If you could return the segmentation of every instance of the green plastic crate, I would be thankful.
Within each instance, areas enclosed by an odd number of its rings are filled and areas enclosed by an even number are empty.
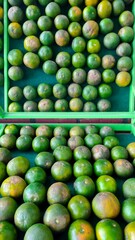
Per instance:
[[[26,112],[8,112],[9,101],[8,96],[8,91],[9,87],[14,85],[19,86],[22,88],[27,85],[31,84],[37,87],[38,84],[42,82],[50,83],[53,86],[56,82],[55,76],[45,74],[41,68],[33,70],[24,68],[26,76],[23,80],[16,82],[9,80],[8,75],[8,64],[7,57],[9,50],[14,48],[18,48],[24,51],[23,44],[23,39],[15,40],[11,40],[8,35],[8,18],[7,14],[8,10],[8,5],[7,1],[3,1],[4,5],[4,73],[5,77],[4,90],[4,95],[2,99],[4,105],[1,109],[0,116],[5,119],[6,118],[10,119],[17,118],[17,119],[22,118],[36,118],[43,118],[48,119],[52,118],[59,119],[67,119],[71,118],[78,119],[76,118],[89,119],[97,118],[100,119],[129,118],[129,119],[134,118],[135,114],[134,113],[135,83],[134,70],[135,72],[135,60],[134,53],[132,57],[133,61],[133,68],[131,72],[132,74],[132,84],[125,88],[120,88],[113,83],[112,86],[113,90],[113,94],[109,99],[112,103],[112,109],[108,112],[70,112],[72,111],[64,112]],[[65,50],[71,52],[70,46],[64,47],[61,51]],[[132,9],[133,15],[135,12],[135,3],[133,3]],[[133,54],[135,50],[135,38],[132,44],[133,48]],[[110,54],[115,54],[113,50]],[[57,47],[55,51],[58,51]],[[0,105],[2,106],[2,101]],[[135,23],[134,28],[135,30]]]
[[[96,126],[100,129],[103,126],[108,126],[112,127],[115,131],[116,135],[119,139],[120,143],[120,145],[125,147],[131,142],[135,142],[135,130],[133,125],[129,124],[100,124],[94,123],[92,124]],[[34,166],[34,160],[37,154],[32,149],[28,151],[20,151],[16,149],[12,149],[12,157],[20,156],[20,155],[25,157],[29,159],[31,167]],[[115,178],[117,181],[118,189],[116,194],[121,204],[123,200],[124,200],[122,192],[122,185],[126,179],[119,178],[115,176]],[[56,239],[63,240],[68,240],[67,235],[67,230],[62,233],[54,235],[54,240]],[[76,125],[82,127],[80,128],[84,128],[89,124],[63,124],[62,126],[63,126],[69,130]],[[125,225],[127,224],[120,215],[115,220],[119,223],[122,229],[124,229]],[[95,225],[100,219],[96,218],[98,217],[91,216],[93,217],[87,220],[95,227]],[[36,128],[40,126],[45,124],[15,124],[20,127],[28,125],[33,127]],[[0,127],[0,137],[4,133],[4,129],[7,124],[1,124]],[[72,193],[73,193],[73,180],[71,177],[71,180],[67,183]],[[61,126],[61,125],[62,124],[55,123],[53,124],[46,124],[54,129],[57,126]],[[48,172],[48,182],[47,182],[49,185],[53,183],[52,176],[51,178]],[[24,238],[22,232],[18,232],[18,238],[16,238],[20,240]],[[95,177],[92,177],[94,181],[95,181]],[[44,212],[45,207],[44,205],[43,210]]]

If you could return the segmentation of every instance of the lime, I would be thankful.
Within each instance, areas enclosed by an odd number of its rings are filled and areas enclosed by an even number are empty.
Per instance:
[[[21,151],[25,151],[31,149],[32,139],[32,137],[28,135],[22,135],[18,137],[16,141],[16,145],[17,149]]]
[[[130,73],[123,71],[120,72],[116,75],[116,79],[115,80],[116,84],[120,87],[125,87],[129,85],[131,81],[131,77]]]
[[[71,61],[71,55],[67,52],[62,51],[60,52],[56,55],[56,59],[55,60],[59,67],[68,67],[70,65]]]
[[[57,161],[52,165],[51,170],[51,174],[53,178],[55,181],[66,182],[72,177],[72,166],[69,162],[65,161]]]
[[[37,88],[37,92],[40,97],[46,99],[44,98],[49,98],[52,94],[52,86],[50,84],[44,83],[40,83]]]
[[[48,150],[49,146],[49,142],[48,138],[47,138],[44,136],[38,136],[34,138],[32,142],[32,147],[34,151],[38,153],[44,151]]]
[[[86,79],[86,75],[87,77],[86,72],[85,70],[81,68],[76,68],[78,69],[73,70],[72,76],[73,82],[80,84],[84,83]]]
[[[50,4],[49,2],[45,8],[45,14],[50,17],[53,18],[55,18],[59,13],[60,15],[61,10],[59,4],[58,4],[55,2],[50,2]]]
[[[74,51],[75,52],[83,52],[84,51],[86,46],[86,42],[84,38],[79,36],[77,37],[75,37],[72,41],[72,45],[71,43],[72,48]]]
[[[35,112],[39,109],[38,108],[37,102],[30,100],[26,100],[28,101],[24,102],[23,106],[23,110],[26,112]]]
[[[46,195],[46,191],[47,191],[45,186],[42,183],[38,182],[34,182],[32,183],[31,183],[28,185],[27,186],[24,190],[23,195],[23,201],[26,202],[32,202],[36,204],[37,205],[39,205],[45,201]]]
[[[44,184],[46,181],[46,173],[43,168],[39,166],[34,166],[36,167],[32,167],[29,169],[28,170],[25,175],[25,180],[28,184],[36,182],[39,182]],[[38,159],[36,157],[37,161],[35,160],[37,164]]]
[[[80,52],[77,52],[73,54],[72,57],[72,65],[76,68],[80,68],[84,67],[84,66],[86,62],[86,58],[84,54]]]
[[[112,177],[108,175],[101,175],[103,176],[98,177],[96,181],[96,185],[98,193],[99,192],[110,192],[115,193],[117,189],[117,184],[116,180]]]
[[[74,112],[78,112],[82,110],[83,106],[83,101],[79,98],[72,98],[69,103],[69,106],[70,110]]]
[[[100,97],[101,98],[105,99],[110,97],[112,94],[112,87],[108,84],[104,83],[101,83],[98,87],[98,93]]]
[[[105,159],[98,159],[98,161],[97,159],[95,163],[94,161],[93,168],[94,172],[97,177],[104,175],[112,175],[113,173],[113,166],[111,162],[109,160]]]
[[[91,53],[93,54],[88,55],[87,60],[87,66],[91,69],[96,69],[100,67],[101,63],[101,59],[99,55],[95,53]]]
[[[31,52],[37,52],[38,51],[40,47],[40,43],[39,39],[35,36],[30,35],[32,36],[27,36],[24,40],[24,47],[26,51]]]
[[[106,34],[103,41],[104,45],[107,49],[114,49],[118,46],[120,42],[119,35],[114,32],[113,32]]]
[[[38,19],[37,24],[40,30],[43,31],[47,31],[51,29],[52,25],[52,19],[48,16],[42,15],[44,16],[40,16]]]
[[[52,45],[52,44],[54,41],[54,37],[51,31],[47,30],[49,31],[43,31],[40,35],[40,41],[43,45],[47,45],[48,46]]]
[[[40,112],[49,112],[53,111],[54,107],[54,104],[52,100],[50,99],[43,99],[41,100],[40,100],[38,104],[38,108]]]
[[[89,85],[96,86],[101,82],[101,74],[99,70],[95,69],[92,69],[88,71],[87,76],[87,82]]]
[[[9,104],[8,109],[9,112],[21,112],[22,110],[22,105],[19,103],[17,102],[13,102]]]
[[[50,227],[49,229],[45,224],[39,223],[35,224],[33,224],[26,232],[24,236],[24,240],[28,240],[30,239],[37,240],[35,239],[44,240],[51,240],[55,239],[53,237],[52,231],[51,233]]]
[[[9,8],[8,13],[8,17],[11,22],[19,22],[17,23],[22,22],[24,16],[23,12],[21,8],[17,6],[13,6]]]
[[[50,60],[46,60],[43,65],[43,67],[42,65],[43,70],[46,74],[55,75],[57,71],[57,65],[55,61]]]
[[[39,7],[35,5],[28,5],[26,9],[26,15],[27,19],[37,21],[41,14]]]
[[[67,112],[68,110],[68,101],[64,99],[58,99],[55,103],[54,105],[55,111],[62,112]]]
[[[8,96],[11,101],[16,101],[17,102],[21,100],[23,96],[23,93],[21,88],[17,86],[13,86],[15,87],[11,87],[8,92]]]
[[[87,85],[83,88],[82,95],[82,97],[87,101],[95,100],[97,98],[98,94],[97,88],[95,86]]]
[[[68,13],[68,17],[71,22],[79,22],[81,20],[82,16],[82,12],[81,8],[80,8],[77,6],[73,6],[69,8]]]
[[[56,80],[61,84],[66,84],[70,82],[71,80],[71,70],[69,68],[65,68],[63,67],[59,69],[56,74]]]
[[[104,35],[109,33],[113,31],[114,25],[114,24],[111,18],[105,18],[101,20],[99,24],[100,30],[101,33],[104,34]]]
[[[35,87],[30,85],[28,85],[23,88],[23,93],[24,97],[28,100],[32,100],[36,99],[37,95],[37,91]]]
[[[77,177],[73,184],[74,188],[76,194],[79,194],[84,196],[88,198],[90,198],[94,196],[96,188],[95,185],[94,181],[88,176],[82,175],[84,176],[81,176]]]
[[[102,19],[106,18],[110,16],[112,11],[112,6],[110,2],[108,1],[102,0],[104,1],[102,1],[98,4],[97,9],[98,16]]]
[[[60,14],[56,16],[54,20],[54,24],[56,28],[56,29],[60,30],[61,29],[67,29],[69,25],[69,20],[67,16]]]
[[[29,168],[30,167],[30,163],[28,159],[22,156],[18,156],[14,158],[9,161],[6,168],[7,170],[8,175],[11,176],[17,175],[19,176],[23,176]]]
[[[76,178],[80,176],[84,176],[85,175],[91,177],[93,173],[93,169],[92,165],[89,161],[82,158],[83,159],[79,159],[74,163],[73,168],[73,173]]]
[[[53,53],[52,48],[48,46],[41,46],[38,51],[38,54],[41,60],[44,61],[52,59]]]
[[[86,21],[91,20],[95,20],[97,15],[96,8],[93,6],[86,6],[83,10],[83,20]]]
[[[53,94],[55,98],[62,99],[66,97],[67,95],[67,90],[65,86],[62,84],[58,83],[54,85],[53,88]]]
[[[103,112],[109,111],[111,108],[111,102],[107,99],[102,99],[97,102],[97,107],[98,111]]]
[[[98,53],[100,51],[101,47],[100,41],[97,39],[90,39],[87,43],[87,51],[90,53]]]
[[[22,26],[23,32],[26,36],[37,35],[38,31],[38,28],[36,22],[32,20],[28,20],[24,22]]]
[[[24,54],[23,61],[24,65],[29,68],[34,69],[38,68],[38,67],[40,63],[40,59],[38,55],[34,53],[30,52],[28,52]]]
[[[24,76],[24,72],[22,68],[19,66],[11,66],[8,70],[8,75],[11,80],[16,81],[22,80]]]
[[[106,69],[102,72],[102,76],[103,82],[108,83],[114,82],[116,77],[115,71],[111,69]]]
[[[9,24],[8,27],[8,33],[11,38],[15,39],[19,39],[22,35],[23,31],[22,32],[22,28],[20,24],[16,22],[13,22]]]
[[[8,56],[8,60],[11,65],[18,66],[22,64],[23,60],[23,54],[21,50],[17,49],[13,49],[9,51]]]

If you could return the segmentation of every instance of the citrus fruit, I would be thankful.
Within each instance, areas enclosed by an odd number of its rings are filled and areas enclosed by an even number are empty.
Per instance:
[[[14,216],[14,222],[16,227],[22,231],[27,231],[29,227],[30,227],[34,224],[39,222],[40,220],[40,211],[36,204],[35,204],[32,202],[25,202],[27,203],[22,203],[16,210]]]
[[[38,68],[38,67],[40,63],[40,58],[39,57],[36,53],[28,52],[26,53],[25,53],[23,58],[23,62],[25,66],[31,69],[35,69]]]
[[[78,136],[71,136],[68,140],[68,142],[67,143],[71,150],[73,150],[77,147],[79,146],[83,146],[84,145],[84,141],[82,137]]]
[[[80,52],[76,52],[78,53],[74,53],[72,56],[72,65],[76,68],[82,68],[85,64],[86,62],[86,58],[84,54]]]
[[[88,6],[96,6],[98,4],[99,0],[85,0],[85,5]]]
[[[37,127],[35,132],[36,136],[44,136],[48,138],[51,138],[52,136],[52,128],[50,126],[46,125],[41,125]]]
[[[45,224],[39,223],[35,223],[37,224],[33,224],[26,232],[24,236],[24,240],[31,240],[29,239],[37,240],[35,239],[42,240],[54,240],[53,235],[49,227],[48,228]]]
[[[44,83],[40,83],[37,88],[37,92],[40,97],[46,99],[44,98],[49,98],[51,96],[52,92],[52,86],[50,84]]]
[[[8,196],[10,197],[17,198],[21,196],[22,196],[25,186],[26,188],[26,183],[24,179],[19,176],[10,176],[8,177],[2,182],[1,187],[1,195],[4,197],[8,197]]]
[[[86,197],[81,195],[76,195],[74,196],[70,199],[68,203],[68,207],[67,207],[70,213],[71,217],[73,220],[80,219],[88,219],[90,217],[91,211],[91,207],[90,203]]]
[[[34,112],[38,111],[38,107],[37,102],[28,100],[29,101],[24,102],[23,107],[24,112]]]
[[[135,196],[134,192],[135,184],[135,179],[133,176],[132,178],[128,178],[123,184],[122,186],[122,190],[124,198],[134,198]]]
[[[43,15],[44,16],[40,16],[38,19],[37,24],[40,30],[43,31],[47,31],[51,29],[52,25],[52,20],[49,16]]]
[[[111,108],[111,102],[107,99],[102,99],[98,101],[97,104],[97,108],[99,112],[106,112],[110,110]]]
[[[128,160],[124,159],[117,159],[116,161],[115,159],[114,166],[114,170],[117,176],[118,176],[122,178],[127,178],[132,176],[134,172],[134,168],[133,166]]]
[[[113,161],[114,159],[114,161],[118,159],[127,159],[128,157],[128,152],[125,147],[121,146],[116,146],[112,148],[111,151],[111,157]]]
[[[62,136],[66,138],[68,137],[68,129],[66,127],[62,126],[57,126],[55,127],[53,132],[54,136]]]
[[[86,39],[90,39],[95,38],[98,36],[99,31],[99,27],[96,21],[92,20],[89,20],[85,23],[84,24],[82,28],[82,31],[83,35]]]
[[[132,52],[132,48],[130,44],[125,42],[121,43],[120,43],[116,49],[116,51],[117,55],[122,57],[123,56],[130,56]]]
[[[52,45],[52,44],[54,41],[54,37],[51,31],[47,30],[42,32],[41,31],[40,38],[39,36],[40,41],[43,45],[47,45],[48,46]]]
[[[9,112],[22,112],[22,105],[20,103],[16,102],[13,102],[9,104],[8,109]]]
[[[20,24],[16,22],[13,22],[9,24],[8,27],[8,33],[11,38],[15,39],[19,39],[22,35],[23,34],[21,25]]]
[[[105,99],[110,97],[112,94],[112,87],[110,85],[105,83],[101,83],[98,87],[98,94],[100,97],[101,98]]]
[[[67,204],[71,197],[71,192],[67,184],[66,184],[62,182],[55,182],[57,183],[53,183],[48,189],[47,194],[47,200],[49,204],[53,204],[58,203],[65,205]]]
[[[106,34],[107,34],[113,31],[114,25],[114,24],[111,18],[105,18],[103,19],[99,22],[99,24],[100,32],[105,35]]]
[[[125,4],[123,0],[118,1],[120,0],[115,0],[112,2],[113,14],[115,16],[119,16],[125,9]]]
[[[72,98],[69,103],[69,106],[70,110],[74,112],[78,112],[82,110],[83,106],[83,101],[79,98]]]
[[[60,146],[64,145],[62,146],[66,145],[67,142],[65,138],[61,136],[56,136],[52,138],[51,138],[50,142],[50,146],[53,151],[56,147]]]
[[[69,4],[72,6],[77,6],[81,5],[83,1],[81,0],[69,0]]]
[[[50,17],[53,18],[55,18],[59,13],[60,15],[61,10],[59,4],[58,4],[55,2],[50,2],[50,4],[49,2],[45,8],[45,14]]]
[[[96,110],[96,104],[92,102],[86,102],[85,104],[84,102],[83,111],[86,112],[95,112]]]
[[[28,135],[32,137],[36,136],[35,135],[35,130],[32,126],[26,125],[27,126],[22,126],[20,129],[20,135]]]
[[[80,23],[76,22],[71,22],[68,27],[68,31],[71,37],[72,36],[74,38],[81,35],[81,27]]]
[[[49,228],[55,232],[60,232],[65,230],[68,226],[70,222],[70,216],[68,211],[66,207],[61,204],[57,203],[50,205],[46,210],[44,214],[43,219],[44,224],[46,224]]]
[[[2,239],[17,240],[17,231],[14,225],[11,223],[7,221],[3,221],[1,222],[0,223],[0,238]]]
[[[71,223],[71,224],[68,231],[68,239],[71,240],[76,240],[80,238],[83,240],[87,239],[88,240],[95,240],[95,235],[94,230],[91,224],[87,221],[83,219],[78,219]]]
[[[98,92],[96,87],[95,86],[87,85],[83,88],[82,95],[82,97],[87,101],[91,101],[96,99],[98,95]]]
[[[17,6],[13,6],[9,8],[8,13],[8,17],[11,22],[19,22],[17,23],[22,22],[24,16],[23,12],[21,8]]]
[[[79,146],[75,148],[73,154],[75,162],[76,161],[83,159],[84,160],[85,159],[86,160],[90,160],[91,158],[91,153],[88,147],[84,146]]]
[[[38,106],[38,110],[41,112],[49,112],[53,111],[54,107],[54,104],[52,100],[50,99],[43,99],[39,101]]]
[[[108,83],[114,82],[116,77],[115,71],[112,69],[106,69],[102,72],[102,76],[103,82]]]
[[[68,13],[68,17],[71,22],[79,22],[81,20],[82,16],[82,11],[80,7],[76,6],[73,6],[69,8]]]
[[[96,181],[96,187],[98,192],[110,192],[115,193],[117,189],[117,184],[116,180],[112,177],[108,175],[102,175],[98,177]]]
[[[23,79],[24,75],[23,69],[19,66],[11,66],[8,70],[8,75],[10,79],[14,81],[18,81]]]
[[[101,81],[101,73],[96,69],[92,69],[88,71],[87,76],[87,83],[90,85],[94,86],[98,85]]]
[[[82,175],[82,176],[77,177],[74,182],[73,184],[74,188],[76,194],[79,194],[84,196],[88,198],[90,198],[94,196],[96,189],[94,181],[90,177],[86,175]]]
[[[50,0],[38,0],[38,1],[41,6],[45,6],[52,1]]]
[[[107,239],[109,236],[110,240],[115,240],[117,235],[117,239],[120,240],[124,239],[123,238],[123,235],[121,225],[120,227],[119,223],[114,220],[110,219],[102,219],[104,220],[100,220],[96,225],[96,236],[98,240],[101,239],[99,240]]]
[[[38,153],[44,151],[48,150],[49,146],[49,141],[47,137],[43,136],[37,136],[33,139],[32,143],[32,147],[34,151]]]
[[[21,0],[8,0],[9,4],[13,6],[15,5],[19,6],[22,2]]]
[[[81,86],[79,84],[75,83],[71,83],[68,87],[68,95],[72,98],[78,97],[81,96],[82,90]]]
[[[32,20],[27,20],[23,23],[22,28],[23,32],[25,35],[26,36],[37,35],[38,31],[38,28],[36,22]]]
[[[119,215],[120,211],[120,203],[118,199],[113,193],[109,192],[100,192],[96,194],[92,201],[92,209],[94,213],[97,217],[101,219],[110,218],[115,218]]]
[[[91,134],[87,134],[84,140],[87,147],[91,148],[98,144],[102,144],[102,139],[99,134],[95,133]]]
[[[126,222],[131,222],[135,221],[135,198],[128,198],[124,200],[122,204],[121,210],[121,214],[123,218]]]
[[[85,135],[84,129],[80,126],[74,126],[70,128],[69,133],[70,137],[75,136],[77,136],[84,137]]]
[[[86,42],[84,38],[80,36],[77,37],[75,37],[72,41],[72,45],[71,43],[72,48],[74,51],[75,52],[83,52],[84,51],[86,46]]]
[[[102,58],[102,67],[105,69],[110,69],[114,67],[116,62],[115,57],[113,55],[107,54],[108,55],[104,55]]]
[[[39,39],[35,36],[27,36],[24,40],[24,49],[25,47],[26,51],[31,52],[37,52],[40,47],[40,43]]]
[[[122,27],[127,26],[132,26],[134,21],[134,17],[132,13],[133,12],[128,11],[130,10],[126,10],[122,12],[119,17],[119,22]]]
[[[91,69],[96,69],[100,67],[101,63],[101,59],[99,55],[95,53],[90,53],[92,54],[88,55],[87,60],[87,66]]]
[[[110,152],[108,148],[102,144],[97,144],[93,147],[92,147],[91,151],[92,153],[92,157],[94,160],[105,159],[109,159],[110,155]]]
[[[37,21],[41,14],[39,7],[35,5],[31,4],[32,5],[28,5],[26,9],[26,13],[25,11],[27,19]]]
[[[108,1],[107,1],[104,0],[100,2],[97,7],[97,12],[98,16],[102,19],[106,18],[110,16],[112,11],[112,6],[110,2]]]
[[[10,88],[8,92],[8,96],[11,101],[20,101],[22,99],[23,95],[22,89],[20,87],[16,86],[15,86],[11,88]]]
[[[44,61],[52,59],[53,53],[52,48],[48,46],[41,46],[38,51],[38,55],[42,61]]]
[[[129,85],[131,81],[131,77],[130,73],[123,71],[120,72],[116,75],[116,79],[115,80],[116,84],[120,87],[125,87]]]
[[[78,68],[74,70],[72,74],[73,83],[74,82],[80,84],[84,83],[86,79],[86,71],[85,70],[81,68]]]
[[[12,157],[10,150],[6,149],[8,148],[0,147],[0,162],[6,163],[5,164],[9,162],[9,161]]]
[[[90,39],[87,43],[87,51],[90,53],[98,53],[100,51],[101,47],[100,41],[97,39]]]
[[[56,101],[54,106],[55,110],[56,111],[63,112],[66,111],[64,112],[68,111],[68,101],[64,99],[59,99],[57,100]]]
[[[112,127],[108,126],[104,126],[100,128],[99,132],[102,138],[105,138],[107,136],[114,136],[115,134],[115,133]]]
[[[18,150],[25,151],[31,149],[32,142],[32,138],[30,136],[26,135],[22,135],[18,137],[16,141],[16,146]]]
[[[32,183],[31,183],[28,185],[27,186],[24,190],[23,195],[23,201],[26,202],[32,202],[36,204],[37,205],[39,205],[45,201],[46,197],[46,188],[42,183],[38,182],[34,182]]]
[[[134,236],[135,232],[135,221],[133,221],[129,223],[125,226],[124,231],[124,235],[125,239],[130,240],[131,239],[132,240],[133,237],[131,236]]]
[[[115,146],[119,145],[119,139],[115,136],[106,136],[103,141],[103,144],[110,149],[114,147]]]
[[[122,58],[121,56],[117,62],[117,69],[120,71],[130,71],[131,70],[133,65],[132,60],[130,57],[126,56],[122,56]]]
[[[132,42],[132,41],[134,37],[134,35],[133,28],[128,26],[125,26],[121,28],[120,29],[118,33],[119,36],[122,42],[127,42],[128,43]]]
[[[56,74],[56,79],[58,82],[58,83],[62,84],[66,84],[70,82],[71,80],[71,70],[70,69],[66,67],[61,67],[63,68],[59,68]]]
[[[91,5],[87,6],[83,9],[83,14],[82,12],[83,18],[83,20],[86,21],[91,20],[95,20],[97,15],[96,8],[93,6],[89,6]]]
[[[37,96],[37,91],[35,87],[30,85],[28,85],[23,88],[23,93],[24,97],[28,100],[34,100]]]
[[[56,59],[55,60],[59,67],[68,67],[70,65],[71,61],[71,55],[67,52],[62,51],[60,52],[56,55]]]
[[[81,176],[86,175],[90,177],[92,176],[93,170],[92,164],[87,160],[83,159],[79,159],[81,160],[78,160],[74,163],[73,168],[73,173],[76,178]]]
[[[112,175],[113,173],[113,166],[111,162],[109,160],[105,159],[98,159],[98,161],[97,159],[95,163],[94,161],[93,168],[94,172],[97,177],[104,175]]]
[[[58,83],[54,85],[53,88],[53,94],[55,98],[62,99],[66,97],[67,95],[67,89],[65,85]]]
[[[70,161],[72,158],[72,152],[70,148],[71,147],[65,146],[58,146],[58,148],[57,146],[53,152],[53,154],[56,160],[59,161]]]
[[[68,181],[71,178],[72,174],[72,167],[70,163],[66,161],[57,161],[52,165],[51,170],[51,174],[54,179],[54,180],[64,182]]]
[[[17,49],[13,49],[9,51],[8,54],[8,60],[11,65],[18,66],[22,64],[23,60],[23,54],[21,50]]]
[[[15,175],[19,176],[23,176],[29,168],[30,167],[30,163],[28,159],[25,157],[21,156],[17,156],[17,157],[11,159],[8,163],[6,169],[7,169],[7,173],[9,176],[13,176]]]
[[[16,140],[16,136],[12,134],[4,134],[0,137],[0,141],[1,147],[2,147],[6,148],[11,149],[15,148]]]
[[[53,75],[56,74],[57,70],[57,66],[56,62],[55,62],[51,60],[46,60],[43,65],[42,67],[44,72],[47,74]]]
[[[3,197],[1,198],[0,199],[0,221],[4,221],[13,220],[14,216],[14,214],[18,206],[16,201],[13,198],[9,197]]]
[[[29,184],[35,182],[39,182],[44,184],[46,181],[46,173],[42,167],[38,166],[33,166],[35,167],[31,167],[30,170],[29,168],[25,175],[25,181]]]
[[[69,21],[68,17],[62,14],[60,14],[56,16],[54,20],[54,24],[56,28],[56,29],[60,30],[61,29],[67,29],[69,25]]]
[[[120,41],[118,34],[114,33],[116,32],[111,32],[107,34],[106,34],[103,41],[104,45],[107,49],[114,49],[119,45]]]
[[[135,142],[132,142],[128,144],[126,148],[131,158],[135,158],[135,154],[134,150]]]

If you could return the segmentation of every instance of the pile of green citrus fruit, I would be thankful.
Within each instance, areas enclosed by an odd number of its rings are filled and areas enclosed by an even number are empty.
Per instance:
[[[88,125],[57,126],[45,125],[20,125],[10,124],[5,126],[4,131],[0,138],[0,191],[1,195],[0,202],[0,239],[17,240],[15,239],[36,240],[51,240],[55,239],[66,240],[96,240],[102,240],[107,239],[116,240],[133,240],[135,233],[135,180],[134,176],[135,156],[135,142],[129,142],[125,145],[120,141],[119,136],[109,125],[99,126],[90,124]]]
[[[91,112],[100,111],[102,112],[111,110],[111,102],[110,98],[113,94],[113,85],[115,84],[121,87],[125,87],[129,85],[131,81],[131,76],[130,71],[133,65],[131,56],[132,52],[132,43],[134,36],[133,23],[134,25],[134,17],[132,11],[132,1],[124,0],[116,0],[112,1],[106,0],[100,1],[96,0],[94,1],[88,0],[84,1],[80,0],[57,0],[53,1],[45,0],[36,0],[13,1],[9,0],[8,16],[9,22],[8,29],[8,33],[11,38],[16,40],[23,39],[23,45],[20,49],[14,48],[9,50],[8,57],[9,66],[8,75],[13,85],[9,90],[8,96],[10,101],[9,106],[9,112],[26,111],[30,112],[35,111],[47,112],[50,111],[71,111],[76,112],[80,111]],[[54,76],[55,79],[53,83],[42,82],[36,86],[27,85],[23,89],[16,85],[16,81],[25,81],[25,69],[34,69],[35,72],[38,68],[42,69],[46,76],[50,74],[50,79]]]

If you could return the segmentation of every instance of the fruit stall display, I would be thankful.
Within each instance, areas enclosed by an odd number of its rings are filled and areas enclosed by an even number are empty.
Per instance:
[[[5,125],[1,124],[0,129],[0,187],[1,191],[0,206],[0,237],[3,239],[19,240],[23,239],[44,240],[63,239],[68,240],[87,239],[92,240],[117,239],[121,240],[128,239],[132,240],[135,233],[135,150],[135,138],[133,134],[134,130],[130,124],[73,124],[12,124]]]
[[[132,53],[134,49],[134,4],[132,1],[120,0],[111,1],[71,0],[57,0],[53,1],[47,0],[30,0],[18,1],[8,0],[1,3],[0,10],[4,12],[4,105],[0,115],[4,118],[27,118],[26,112],[28,112],[30,118],[35,118],[35,112],[38,112],[38,118],[112,118],[130,118],[134,116],[134,75],[132,74],[134,70]],[[3,19],[2,12],[0,18]]]

